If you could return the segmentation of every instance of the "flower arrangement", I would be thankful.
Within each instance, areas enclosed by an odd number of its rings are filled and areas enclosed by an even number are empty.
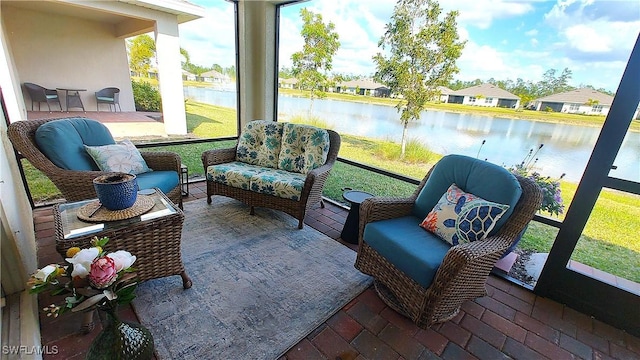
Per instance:
[[[95,308],[112,312],[119,304],[128,304],[135,296],[135,289],[137,285],[137,277],[132,266],[137,258],[128,252],[121,250],[110,253],[103,251],[104,247],[110,240],[106,237],[100,238],[94,237],[91,241],[91,247],[83,249],[74,246],[66,251],[66,265],[50,264],[36,271],[30,278],[28,282],[30,293],[35,294],[48,291],[53,295],[67,294],[64,305],[51,304],[43,309],[48,315],[55,317],[68,311],[76,312]]]
[[[541,188],[543,195],[542,206],[541,204],[540,210],[545,211],[556,216],[564,212],[563,200],[561,196],[560,180],[566,174],[562,174],[559,179],[553,179],[548,176],[543,176],[539,173],[533,170],[534,167],[538,160],[536,156],[539,151],[543,148],[544,144],[540,144],[534,153],[534,149],[530,149],[528,153],[520,164],[513,165],[507,169],[517,175],[531,179]]]

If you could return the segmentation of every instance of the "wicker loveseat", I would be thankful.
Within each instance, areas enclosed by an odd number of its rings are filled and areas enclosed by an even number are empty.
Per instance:
[[[11,123],[8,128],[8,136],[16,150],[22,154],[31,164],[47,176],[61,192],[67,201],[77,201],[96,198],[96,193],[92,182],[94,178],[107,173],[101,170],[85,149],[85,145],[96,147],[116,144],[107,127],[95,120],[79,117],[68,117],[66,118],[27,120]],[[137,174],[137,182],[140,189],[160,188],[173,202],[182,208],[182,199],[179,179],[181,160],[178,154],[171,152],[139,152],[150,171]]]
[[[299,220],[298,228],[302,228],[306,210],[319,203],[323,206],[321,196],[325,182],[336,159],[340,145],[340,137],[336,132],[305,125],[258,120],[247,123],[236,144],[233,148],[208,150],[202,154],[202,160],[207,180],[207,201],[210,205],[212,195],[220,195],[234,198],[250,206],[252,215],[255,207],[265,207],[286,212]]]
[[[376,290],[384,302],[423,328],[452,319],[465,301],[486,295],[485,283],[495,263],[523,231],[541,205],[542,191],[532,180],[513,175],[502,167],[477,159],[459,155],[446,155],[431,169],[410,198],[389,198],[377,197],[366,199],[360,207],[359,247],[355,267],[365,273],[373,276]],[[447,230],[452,237],[446,238]]]

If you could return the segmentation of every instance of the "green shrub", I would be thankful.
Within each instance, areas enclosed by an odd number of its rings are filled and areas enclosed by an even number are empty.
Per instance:
[[[155,111],[153,112],[161,111],[161,99],[159,91],[153,86],[149,83],[141,81],[141,82],[132,81],[132,85],[135,105],[136,111]]]

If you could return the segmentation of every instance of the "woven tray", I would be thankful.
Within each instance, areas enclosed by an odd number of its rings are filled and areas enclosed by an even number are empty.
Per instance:
[[[129,219],[141,215],[145,213],[155,206],[155,202],[149,196],[138,196],[134,205],[128,208],[120,210],[112,211],[100,206],[100,202],[97,200],[82,206],[77,212],[77,217],[81,220],[89,222],[96,222],[115,221]],[[94,211],[99,207],[98,211]]]

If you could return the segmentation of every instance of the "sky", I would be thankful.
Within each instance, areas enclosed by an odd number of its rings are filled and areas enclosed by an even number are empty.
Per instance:
[[[555,69],[558,76],[565,67],[572,71],[571,86],[589,85],[615,92],[640,30],[640,0],[520,0],[516,1],[498,0],[447,0],[439,2],[445,13],[454,10],[460,11],[457,20],[459,37],[467,42],[457,64],[460,70],[453,79],[465,81],[494,79],[499,80],[511,80],[540,81],[545,71]],[[372,57],[381,50],[377,45],[393,12],[396,0],[313,0],[284,7],[281,12],[280,47],[280,66],[291,67],[291,54],[302,49],[300,9],[304,7],[322,16],[325,23],[334,22],[341,45],[333,60],[332,72],[354,75],[371,76],[376,72]],[[235,44],[234,35],[233,4],[223,0],[189,0],[207,10],[204,18],[180,25],[180,45],[189,52],[191,63],[205,66],[217,64],[227,67],[234,64]]]

